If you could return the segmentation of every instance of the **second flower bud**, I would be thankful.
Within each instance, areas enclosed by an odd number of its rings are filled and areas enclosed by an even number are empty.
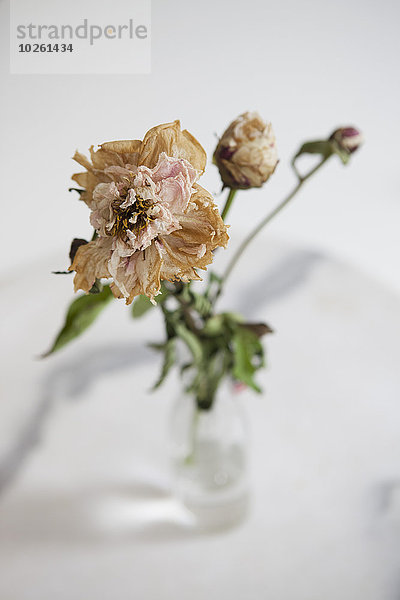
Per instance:
[[[269,178],[275,170],[278,163],[278,159],[275,136],[270,123],[265,123],[257,112],[246,112],[231,123],[222,136],[214,153],[213,160],[219,170],[224,186],[234,189],[248,189],[254,187],[261,187]]]

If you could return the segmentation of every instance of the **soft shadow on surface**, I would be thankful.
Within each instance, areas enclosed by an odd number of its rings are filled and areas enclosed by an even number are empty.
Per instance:
[[[84,393],[99,377],[149,362],[153,356],[153,352],[144,345],[123,343],[113,345],[101,346],[96,349],[81,351],[72,359],[51,368],[43,381],[35,408],[22,430],[17,435],[13,446],[0,462],[0,492],[7,487],[18,472],[26,456],[40,442],[41,432],[54,403],[59,398],[78,399],[84,397]],[[295,290],[309,278],[315,265],[325,259],[323,255],[310,251],[294,251],[286,254],[260,276],[260,272],[254,280],[238,293],[236,308],[248,314],[265,305],[283,297]]]
[[[303,251],[296,250],[286,254],[273,265],[263,272],[258,271],[254,281],[247,285],[238,294],[238,298],[236,302],[236,308],[248,315],[253,311],[284,297],[294,291],[304,283],[311,275],[316,265],[322,261],[327,260],[324,255],[316,252],[303,250]]]
[[[394,478],[392,479],[384,480],[371,486],[369,491],[370,505],[370,512],[368,516],[368,534],[375,542],[377,548],[381,548],[383,540],[388,550],[382,557],[378,557],[378,560],[384,561],[386,571],[390,572],[398,575],[388,578],[387,587],[387,597],[400,599],[400,489],[400,479]]]
[[[141,542],[167,542],[195,536],[212,535],[213,532],[206,528],[170,494],[169,490],[152,482],[135,482],[130,485],[102,486],[90,488],[82,488],[73,493],[55,493],[51,491],[26,495],[23,499],[4,504],[0,513],[0,537],[2,544],[13,543],[31,544],[44,543],[61,543],[65,544],[86,543],[117,543],[137,540]]]
[[[122,342],[114,345],[101,346],[95,349],[81,351],[77,357],[50,370],[43,383],[42,390],[42,396],[54,396],[61,393],[63,397],[74,399],[82,396],[83,393],[89,389],[92,383],[98,381],[100,377],[150,362],[154,356],[154,352],[144,344],[140,345]]]
[[[34,409],[22,430],[17,435],[14,443],[10,450],[2,459],[0,463],[0,492],[8,486],[20,468],[25,458],[29,453],[40,441],[43,427],[54,404],[59,398],[75,400],[83,397],[83,393],[90,388],[92,382],[98,381],[99,377],[149,362],[155,354],[144,345],[127,344],[122,343],[113,345],[101,346],[95,349],[80,352],[73,359],[51,367],[43,380]]]
[[[376,513],[381,516],[395,515],[397,514],[398,521],[400,526],[400,479],[395,479],[391,480],[385,481],[382,482],[374,488],[374,508]]]

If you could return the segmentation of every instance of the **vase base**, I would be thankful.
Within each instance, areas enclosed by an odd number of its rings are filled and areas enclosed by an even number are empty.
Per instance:
[[[249,513],[250,503],[250,494],[246,492],[234,498],[224,499],[208,498],[204,499],[196,497],[186,496],[180,496],[180,500],[183,504],[190,512],[194,516],[197,528],[203,531],[218,531],[232,529],[244,522]]]

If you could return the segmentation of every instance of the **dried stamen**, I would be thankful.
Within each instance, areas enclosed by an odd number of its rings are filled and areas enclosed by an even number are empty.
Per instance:
[[[150,221],[154,221],[154,218],[148,214],[148,210],[153,206],[153,202],[148,199],[144,199],[137,195],[135,201],[132,205],[123,208],[122,205],[126,199],[122,198],[112,204],[112,209],[115,216],[115,222],[110,232],[112,236],[122,237],[127,230],[137,233],[146,227]],[[134,223],[130,220],[136,215],[136,220]]]

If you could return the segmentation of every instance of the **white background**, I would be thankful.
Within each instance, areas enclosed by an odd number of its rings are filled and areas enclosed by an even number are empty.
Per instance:
[[[67,189],[74,166],[70,158],[77,147],[83,152],[90,146],[107,140],[142,137],[150,126],[177,118],[201,141],[210,156],[215,144],[214,132],[220,134],[232,118],[247,109],[256,109],[274,125],[282,164],[264,190],[241,193],[231,217],[235,238],[275,204],[294,181],[287,163],[301,140],[328,135],[337,125],[353,124],[364,130],[366,145],[344,169],[335,158],[264,235],[277,235],[320,248],[358,264],[364,270],[400,289],[399,187],[400,91],[398,73],[400,8],[395,0],[370,1],[348,0],[282,0],[278,2],[249,0],[245,3],[229,0],[195,2],[152,0],[152,75],[121,76],[55,75],[9,75],[8,4],[1,0],[1,101],[2,227],[2,272],[26,268],[36,258],[68,247],[72,237],[89,235],[88,212]],[[220,184],[216,168],[211,164],[202,184],[217,193]]]

